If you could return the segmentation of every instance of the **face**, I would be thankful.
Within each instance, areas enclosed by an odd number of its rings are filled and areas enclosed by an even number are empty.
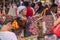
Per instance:
[[[53,7],[52,10],[52,11],[56,13],[57,11],[57,7]]]
[[[11,30],[12,28],[11,22],[7,23],[8,30]]]
[[[21,11],[22,15],[26,16],[27,12],[27,9],[26,8]]]

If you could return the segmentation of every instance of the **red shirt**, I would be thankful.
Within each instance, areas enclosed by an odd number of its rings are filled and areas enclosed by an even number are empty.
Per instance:
[[[33,16],[33,12],[32,8],[28,6],[29,7],[25,7],[27,8],[27,13],[26,17],[32,17]]]

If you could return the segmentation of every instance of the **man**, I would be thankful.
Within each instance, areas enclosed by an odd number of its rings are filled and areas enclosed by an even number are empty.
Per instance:
[[[48,27],[51,27],[53,25],[53,23],[56,20],[57,5],[56,4],[53,4],[51,5],[50,10],[47,11],[47,13],[46,13],[46,20],[45,20],[48,23],[46,26]],[[49,20],[50,20],[50,23],[49,23]],[[47,21],[46,20],[47,20]],[[49,25],[48,25],[49,24]]]
[[[55,17],[54,17],[57,12],[57,4],[52,4],[50,8],[47,12],[46,15],[52,15],[54,18],[55,21]]]

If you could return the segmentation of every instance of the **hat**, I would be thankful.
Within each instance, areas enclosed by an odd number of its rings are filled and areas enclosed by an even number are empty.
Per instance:
[[[18,15],[19,13],[20,12],[27,7],[23,6],[19,6],[18,9]]]

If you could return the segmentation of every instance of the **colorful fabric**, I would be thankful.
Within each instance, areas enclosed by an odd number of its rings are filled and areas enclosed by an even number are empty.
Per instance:
[[[47,30],[46,29],[46,34],[51,34],[51,28],[53,25],[54,20],[52,16],[53,15],[48,15],[44,17],[45,23]]]
[[[38,32],[37,22],[35,22],[35,19],[31,18],[33,19],[29,22],[31,22],[29,27],[29,31],[34,35],[39,33]]]

